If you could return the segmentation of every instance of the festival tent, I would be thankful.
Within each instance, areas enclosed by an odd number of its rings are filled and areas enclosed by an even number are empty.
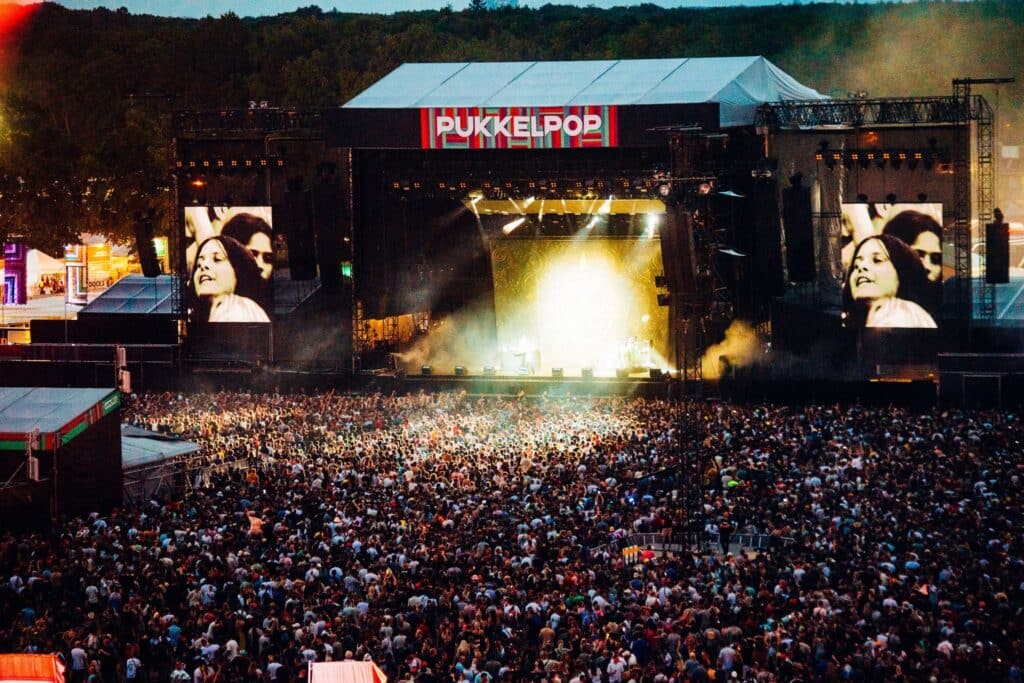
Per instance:
[[[37,683],[42,682],[63,683],[65,667],[55,655],[25,654],[2,654],[0,658],[0,683]]]
[[[346,661],[336,662],[316,662],[310,664],[309,683],[387,683],[387,677],[379,667],[371,661]]]
[[[182,493],[184,486],[184,458],[198,451],[200,445],[179,438],[129,425],[121,425],[122,463],[124,478],[124,493],[126,502],[139,504],[158,494],[173,495]]]
[[[0,483],[7,482],[0,496],[0,528],[15,528],[27,525],[44,525],[53,517],[108,510],[121,505],[123,481],[120,432],[121,394],[117,389],[108,388],[0,387]],[[33,460],[27,458],[30,450]]]
[[[613,60],[503,62],[405,63],[346,103],[344,109],[407,109],[469,107],[561,107],[579,105],[654,106],[659,105],[718,103],[722,128],[753,125],[758,105],[781,100],[825,100],[824,95],[800,83],[773,63],[761,56],[716,57]]]

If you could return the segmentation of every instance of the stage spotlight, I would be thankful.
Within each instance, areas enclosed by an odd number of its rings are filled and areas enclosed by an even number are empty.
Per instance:
[[[483,369],[483,375],[491,377],[496,375],[495,367],[491,366],[485,366]]]
[[[583,367],[581,373],[582,377],[586,379],[592,379],[594,375],[594,370],[590,367]]]
[[[466,375],[466,368],[463,366],[455,366],[454,371],[455,376],[461,377]]]
[[[432,367],[429,365],[422,365],[421,368],[421,375],[426,376],[432,375]]]
[[[598,224],[600,219],[598,215],[593,215],[589,222],[585,225],[584,230],[588,231],[593,229]]]
[[[713,188],[713,184],[710,182],[702,182],[698,187],[698,194],[703,195],[709,195]]]
[[[522,216],[507,223],[502,227],[502,231],[505,235],[509,235],[521,225],[526,222],[526,217]]]
[[[651,213],[646,215],[646,224],[645,237],[651,238],[655,236],[660,219],[658,214]]]
[[[563,368],[552,368],[552,378],[560,378],[564,377],[564,372]]]

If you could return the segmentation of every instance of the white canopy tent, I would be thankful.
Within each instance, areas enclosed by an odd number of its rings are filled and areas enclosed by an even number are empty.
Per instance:
[[[343,108],[413,108],[470,107],[608,105],[651,105],[719,103],[720,124],[723,128],[752,125],[758,105],[774,101],[826,99],[820,92],[803,85],[767,59],[759,56],[615,60],[502,62],[408,63],[402,65],[345,104]]]

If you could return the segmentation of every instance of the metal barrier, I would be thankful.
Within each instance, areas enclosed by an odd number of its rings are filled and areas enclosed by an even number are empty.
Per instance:
[[[622,549],[637,546],[643,549],[651,549],[657,552],[689,552],[695,549],[706,550],[720,549],[721,541],[720,533],[714,532],[688,533],[667,535],[659,532],[646,532],[629,535],[592,548],[591,553],[607,552],[613,555],[618,554]],[[775,547],[785,547],[793,544],[795,539],[788,537],[779,537],[768,534],[744,533],[736,533],[730,535],[730,546],[738,546],[742,549],[762,551]]]

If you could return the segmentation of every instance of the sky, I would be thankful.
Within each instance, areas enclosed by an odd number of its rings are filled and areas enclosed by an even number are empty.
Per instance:
[[[274,15],[292,11],[300,7],[317,5],[328,11],[335,9],[344,12],[371,13],[390,13],[400,11],[436,10],[448,4],[455,10],[466,8],[469,0],[108,0],[60,0],[59,4],[71,9],[94,9],[102,6],[114,10],[124,7],[134,14],[149,14],[161,16],[188,17],[219,16],[231,11],[242,17]],[[793,0],[737,0],[645,0],[649,3],[665,7],[711,7],[789,4]],[[519,7],[538,7],[549,3],[599,7],[604,8],[642,4],[644,0],[519,0]],[[22,4],[32,4],[39,0],[17,0]]]

